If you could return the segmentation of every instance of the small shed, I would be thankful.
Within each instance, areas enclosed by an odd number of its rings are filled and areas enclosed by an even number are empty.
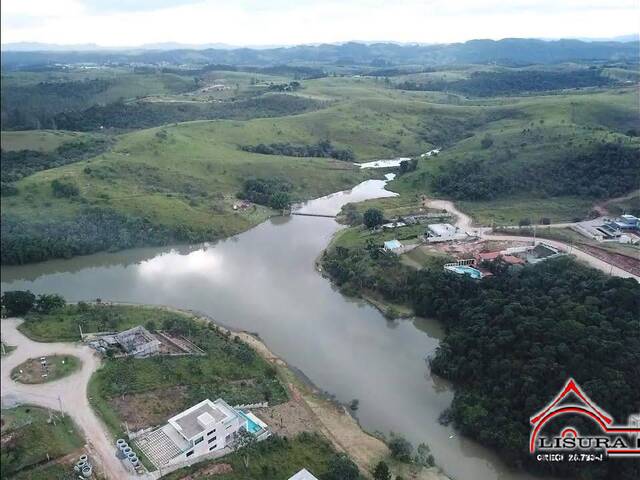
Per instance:
[[[402,248],[403,245],[396,239],[395,239],[384,242],[384,250],[389,251],[396,251]]]

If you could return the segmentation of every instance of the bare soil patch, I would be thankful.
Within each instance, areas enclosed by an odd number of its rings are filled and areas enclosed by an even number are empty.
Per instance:
[[[127,394],[110,399],[109,402],[114,409],[118,412],[120,418],[127,422],[130,430],[134,431],[164,423],[168,419],[183,409],[185,401],[187,387],[181,386],[164,388],[141,393]]]
[[[192,474],[186,476],[181,478],[180,480],[194,480],[203,478],[207,478],[210,476],[232,473],[233,469],[232,465],[225,463],[217,463],[204,468],[197,471]]]

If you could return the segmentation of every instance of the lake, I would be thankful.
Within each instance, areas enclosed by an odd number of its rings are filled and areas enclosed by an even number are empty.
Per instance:
[[[216,243],[182,247],[148,248],[100,254],[2,269],[2,289],[29,289],[36,293],[56,292],[73,301],[101,298],[105,300],[167,305],[204,312],[226,327],[258,333],[270,349],[299,370],[318,387],[345,403],[355,398],[361,400],[357,416],[367,431],[399,432],[415,444],[428,442],[438,464],[453,478],[470,480],[511,479],[530,479],[527,475],[510,472],[494,454],[437,422],[438,416],[450,404],[453,395],[448,383],[431,375],[425,358],[433,353],[443,335],[440,325],[433,321],[423,319],[388,321],[374,308],[365,302],[345,297],[314,269],[314,261],[341,227],[331,218],[291,216],[273,218],[244,233]],[[395,195],[384,189],[386,180],[369,180],[352,189],[305,203],[298,208],[305,213],[336,214],[346,202]]]

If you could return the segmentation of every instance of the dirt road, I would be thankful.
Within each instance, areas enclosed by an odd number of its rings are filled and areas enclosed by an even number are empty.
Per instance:
[[[479,237],[490,240],[519,241],[534,241],[533,237],[492,234],[490,227],[473,227],[471,218],[456,208],[453,202],[445,200],[435,199],[423,198],[423,203],[426,207],[446,210],[456,217],[455,226]],[[567,244],[556,240],[542,239],[538,239],[564,252],[570,253],[578,259],[591,266],[608,274],[624,278],[633,278],[640,281],[640,277],[615,266],[573,246]],[[570,226],[571,223],[549,225],[553,227],[563,227]]]
[[[560,241],[547,239],[538,239],[535,241],[541,241],[562,251],[573,255],[579,260],[605,273],[623,278],[632,278],[640,282],[640,277],[617,267],[602,260],[584,251],[580,250],[574,246],[570,246]],[[533,242],[534,237],[504,235],[497,235],[486,233],[482,237],[490,240],[523,241]]]
[[[6,343],[17,347],[10,355],[2,357],[0,378],[1,382],[1,400],[3,408],[18,404],[27,403],[62,411],[69,415],[81,431],[88,445],[89,455],[108,479],[136,479],[151,478],[151,476],[135,475],[128,471],[116,456],[115,440],[111,439],[105,427],[90,406],[87,395],[87,385],[92,374],[100,365],[100,360],[88,346],[70,343],[47,343],[33,342],[16,329],[23,320],[15,318],[1,320],[2,340]],[[15,382],[10,378],[11,369],[30,358],[53,355],[63,354],[77,356],[83,362],[80,370],[64,378],[47,383],[27,385]]]

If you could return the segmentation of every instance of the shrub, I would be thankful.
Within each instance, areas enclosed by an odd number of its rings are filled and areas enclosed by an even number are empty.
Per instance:
[[[54,196],[64,198],[68,198],[77,196],[80,192],[78,187],[72,180],[68,179],[54,179],[51,183],[52,190]]]

